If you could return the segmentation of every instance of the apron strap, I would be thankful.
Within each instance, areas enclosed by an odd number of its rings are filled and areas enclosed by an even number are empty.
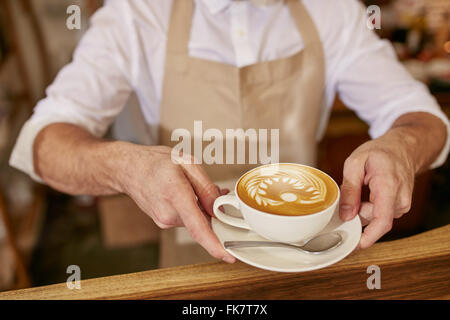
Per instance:
[[[194,7],[194,0],[173,0],[172,3],[171,18],[169,24],[168,36],[167,45],[167,52],[188,56],[188,47],[190,36]]]
[[[295,22],[300,33],[304,43],[304,47],[306,47],[312,43],[320,41],[320,37],[316,27],[310,15],[307,10],[304,6],[302,0],[285,0],[290,10],[291,15]]]

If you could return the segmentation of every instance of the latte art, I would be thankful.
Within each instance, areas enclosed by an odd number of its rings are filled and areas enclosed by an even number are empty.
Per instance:
[[[336,199],[337,195],[337,187],[333,180],[325,174],[318,170],[310,167],[293,164],[277,164],[260,167],[251,171],[242,177],[238,184],[238,193],[243,202],[252,207],[265,212],[282,215],[303,215],[315,213],[325,209],[331,205]]]
[[[278,206],[288,202],[297,202],[300,204],[317,204],[324,201],[326,197],[326,189],[323,181],[317,177],[307,173],[303,175],[298,173],[294,177],[290,176],[281,171],[278,175],[266,178],[262,176],[255,178],[248,183],[245,188],[249,196],[256,201],[258,205],[271,206]]]

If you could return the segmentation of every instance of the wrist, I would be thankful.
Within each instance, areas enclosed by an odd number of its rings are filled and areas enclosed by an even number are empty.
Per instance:
[[[420,139],[417,132],[415,132],[414,128],[404,127],[392,128],[388,133],[387,136],[389,138],[390,142],[395,141],[392,145],[402,160],[415,175],[421,171],[425,164],[425,159],[423,156],[424,154]]]
[[[425,112],[406,113],[395,121],[390,131],[399,137],[400,144],[414,165],[414,170],[415,174],[420,173],[428,169],[440,153],[445,145],[447,137],[447,127],[441,119],[431,114]]]
[[[111,142],[106,142],[104,154],[105,158],[103,162],[107,186],[119,193],[127,193],[127,189],[128,181],[131,177],[131,167],[134,162],[132,158],[135,156],[138,146],[129,142],[117,141],[113,141]]]

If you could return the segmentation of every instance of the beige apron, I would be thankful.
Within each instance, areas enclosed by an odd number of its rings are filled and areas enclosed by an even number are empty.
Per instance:
[[[188,51],[194,4],[194,0],[174,0],[168,35],[165,72],[160,118],[160,127],[159,134],[160,144],[173,147],[179,141],[171,141],[172,131],[181,128],[188,129],[193,137],[194,121],[201,120],[203,132],[210,128],[220,129],[224,138],[226,129],[250,129],[279,129],[279,162],[292,162],[315,165],[317,143],[316,139],[324,93],[325,66],[323,49],[317,30],[307,11],[301,2],[296,0],[286,0],[304,43],[304,49],[293,56],[239,68],[231,65],[190,57]],[[211,259],[201,247],[193,242],[178,229],[164,231],[161,240],[160,267],[194,263]],[[220,185],[225,181],[234,181],[247,170],[257,165],[229,165],[223,164],[203,165],[213,181]]]

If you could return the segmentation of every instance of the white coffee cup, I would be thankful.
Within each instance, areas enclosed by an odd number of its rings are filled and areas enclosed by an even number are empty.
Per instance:
[[[221,221],[229,225],[240,228],[251,230],[263,237],[273,241],[287,242],[292,243],[298,243],[310,238],[319,233],[330,221],[338,206],[340,195],[339,187],[330,176],[330,179],[336,184],[337,192],[337,196],[335,201],[325,209],[311,214],[290,216],[292,215],[281,215],[269,213],[255,209],[242,201],[239,197],[237,190],[240,179],[248,173],[247,172],[236,181],[235,190],[235,195],[224,195],[219,197],[215,200],[213,208],[215,216]],[[223,212],[218,209],[224,205],[230,205],[241,211],[243,218],[234,217]]]

